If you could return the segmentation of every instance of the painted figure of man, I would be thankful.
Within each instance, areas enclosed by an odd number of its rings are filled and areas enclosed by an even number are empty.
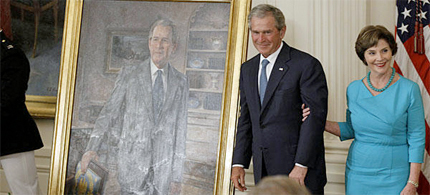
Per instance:
[[[90,160],[96,161],[101,150],[107,151],[107,168],[109,172],[109,179],[117,180],[121,190],[121,194],[149,194],[153,195],[176,194],[180,192],[183,164],[185,157],[185,150],[187,115],[188,82],[185,75],[174,68],[169,62],[170,55],[175,51],[177,44],[175,27],[171,21],[166,19],[157,20],[151,27],[148,44],[151,57],[140,64],[123,68],[120,73],[111,96],[102,110],[96,122],[84,155],[81,162],[82,170],[86,170]]]

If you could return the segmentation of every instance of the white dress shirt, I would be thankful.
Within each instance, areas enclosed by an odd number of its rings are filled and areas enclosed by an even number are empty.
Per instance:
[[[270,78],[270,76],[277,58],[283,46],[282,42],[280,46],[280,47],[273,53],[266,58],[261,54],[260,55],[260,62],[258,75],[258,89],[260,93],[260,78],[262,66],[262,62],[265,58],[266,59],[270,62],[269,63],[266,67],[266,77],[268,82]]]
[[[157,70],[161,70],[162,72],[163,85],[163,89],[165,93],[163,94],[166,94],[167,84],[167,77],[168,71],[167,64],[164,68],[160,69],[154,64],[151,58],[150,62],[150,66],[152,82],[152,86],[154,85],[156,77],[157,77]]]

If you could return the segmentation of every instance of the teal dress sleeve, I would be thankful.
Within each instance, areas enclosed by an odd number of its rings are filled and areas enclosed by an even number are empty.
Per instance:
[[[351,113],[348,108],[346,111],[346,122],[338,122],[340,129],[340,140],[342,141],[350,139],[353,139],[355,137],[354,134],[354,130],[352,126],[350,115],[351,115]]]
[[[425,124],[424,111],[421,93],[419,88],[417,84],[413,82],[413,87],[411,88],[410,95],[410,104],[408,109],[407,130],[407,142],[409,146],[409,162],[414,163],[423,163],[424,154],[425,146]]]
[[[355,137],[354,134],[354,130],[352,126],[351,119],[351,114],[350,110],[348,109],[346,111],[346,122],[338,122],[338,124],[340,128],[340,140],[342,141],[350,139],[352,139]],[[347,93],[346,96],[347,100],[347,104],[348,108],[349,108],[349,103],[350,97],[349,99],[350,94],[351,84],[350,84],[347,89]]]

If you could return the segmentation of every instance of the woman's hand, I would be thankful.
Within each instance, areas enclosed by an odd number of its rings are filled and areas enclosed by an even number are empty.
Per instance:
[[[414,183],[418,183],[419,179],[420,172],[421,168],[421,163],[410,163],[410,171],[408,181],[406,185],[403,190],[402,189],[401,195],[415,195],[417,190],[417,188],[414,184]]]
[[[413,184],[409,183],[408,182],[402,191],[400,195],[416,195],[417,190],[415,186]]]
[[[309,107],[305,108],[305,104],[302,104],[302,108],[301,106],[302,110],[302,117],[303,115],[302,121],[304,122],[310,114],[310,108]]]

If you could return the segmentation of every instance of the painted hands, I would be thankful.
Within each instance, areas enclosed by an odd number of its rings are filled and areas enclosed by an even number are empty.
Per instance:
[[[92,159],[98,160],[98,156],[96,152],[94,151],[87,151],[82,157],[80,164],[81,162],[81,170],[84,174],[85,173],[88,167],[89,163]]]

